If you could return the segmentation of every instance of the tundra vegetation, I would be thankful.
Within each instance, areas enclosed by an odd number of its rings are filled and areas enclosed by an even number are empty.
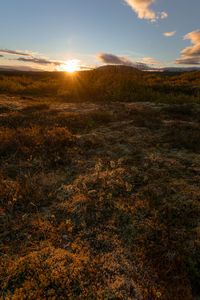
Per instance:
[[[0,299],[135,299],[192,300],[200,296],[200,134],[200,72],[184,73],[149,73],[127,68],[110,68],[105,70],[100,69],[68,75],[64,73],[0,72],[0,261]]]

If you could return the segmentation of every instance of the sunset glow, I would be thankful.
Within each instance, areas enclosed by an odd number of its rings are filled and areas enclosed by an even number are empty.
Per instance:
[[[7,299],[67,299],[172,300],[200,300],[200,214],[200,0],[4,0],[0,1],[0,114],[0,300]]]
[[[28,71],[62,71],[75,76],[76,71],[86,71],[106,65],[125,65],[147,71],[176,70],[193,70],[200,69],[200,57],[199,53],[200,37],[199,18],[200,0],[193,0],[191,6],[188,0],[176,1],[148,0],[104,0],[98,1],[84,0],[60,0],[59,4],[54,0],[16,1],[9,1],[3,0],[0,12],[0,26],[4,29],[1,35],[0,58],[0,69]],[[10,15],[12,11],[16,12]]]
[[[79,71],[80,69],[80,68],[78,64],[79,64],[79,60],[73,59],[75,60],[70,60],[65,63],[64,64],[60,66],[60,70],[63,71],[65,71],[69,73],[74,73],[72,72]]]

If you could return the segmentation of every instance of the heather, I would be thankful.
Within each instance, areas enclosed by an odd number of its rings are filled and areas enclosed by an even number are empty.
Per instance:
[[[199,73],[163,74],[136,72],[122,72],[97,70],[69,75],[62,73],[12,73],[0,75],[0,235],[0,265],[1,299],[162,299],[193,300],[200,295],[199,283],[200,277],[200,229],[199,225],[200,209],[200,132]]]

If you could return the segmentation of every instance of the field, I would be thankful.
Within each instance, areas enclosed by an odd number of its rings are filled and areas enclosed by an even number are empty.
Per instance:
[[[200,295],[200,96],[200,72],[186,73],[147,73],[126,68],[119,70],[111,68],[107,70],[97,70],[68,75],[64,73],[44,73],[0,72],[0,79],[0,285],[0,299],[87,299],[188,300],[197,299]]]

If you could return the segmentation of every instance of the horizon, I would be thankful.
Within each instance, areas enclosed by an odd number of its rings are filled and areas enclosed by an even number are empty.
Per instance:
[[[97,67],[84,69],[70,71],[66,70],[47,70],[34,68],[27,66],[1,66],[0,64],[0,72],[17,72],[21,73],[26,72],[43,73],[68,73],[73,75],[74,74],[78,72],[88,72],[100,69],[104,69],[112,67],[113,68],[118,67],[116,68],[122,67],[126,67],[131,68],[134,70],[138,70],[141,72],[154,73],[177,72],[177,73],[182,72],[180,73],[189,72],[198,72],[200,71],[200,67],[191,67],[193,66],[180,67],[176,66],[172,67],[165,67],[157,69],[155,68],[143,70],[139,69],[141,68],[131,66],[121,65],[105,64],[107,65],[102,65]]]
[[[38,0],[28,3],[24,0],[19,0],[16,4],[3,0],[0,16],[0,24],[4,31],[1,36],[0,53],[0,68],[6,68],[30,71],[61,71],[72,72],[80,70],[87,70],[106,65],[125,65],[148,71],[166,68],[200,68],[200,33],[198,15],[200,4],[198,0],[194,0],[192,5],[185,1],[178,1],[146,0],[102,0],[100,4],[98,0],[70,1],[59,0],[59,5],[53,1],[44,0],[42,3]]]
[[[200,299],[200,137],[200,26],[199,22],[200,0],[130,0],[25,0],[2,0],[0,14],[1,37],[0,46],[0,234],[0,299],[84,299],[189,300]]]

